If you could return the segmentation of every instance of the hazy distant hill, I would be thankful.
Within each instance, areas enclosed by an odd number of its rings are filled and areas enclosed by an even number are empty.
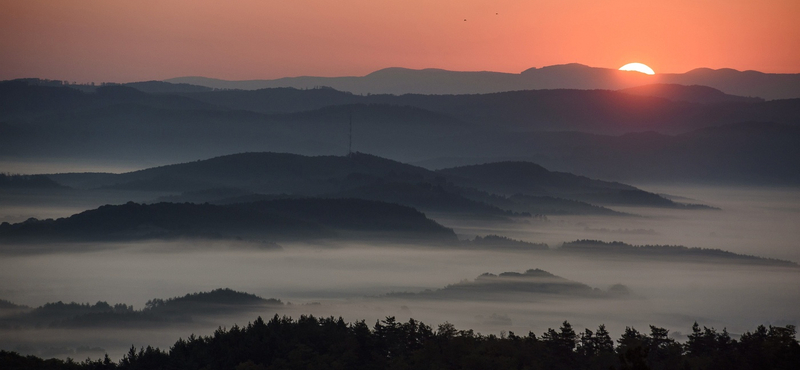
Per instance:
[[[148,93],[157,93],[161,94],[176,93],[197,92],[213,90],[212,89],[204,86],[178,83],[172,83],[161,81],[142,81],[122,84],[125,86],[130,87]]]
[[[754,97],[745,97],[727,94],[719,90],[710,87],[697,85],[687,86],[675,84],[653,84],[618,90],[618,91],[629,94],[646,96],[659,97],[675,101],[682,101],[705,104],[736,103],[756,103],[763,102],[763,99]]]
[[[67,242],[84,241],[111,241],[186,237],[193,238],[249,238],[274,240],[332,238],[344,236],[355,236],[377,238],[424,239],[434,241],[455,241],[455,234],[450,230],[425,217],[425,215],[411,208],[388,203],[351,199],[279,199],[279,200],[229,205],[159,203],[148,205],[132,203],[114,206],[108,205],[71,216],[54,220],[39,220],[33,219],[17,224],[0,223],[0,241],[6,244],[45,241]]]
[[[569,165],[559,167],[587,175],[629,181],[635,178],[642,182],[652,181],[726,183],[776,185],[781,184],[800,184],[800,152],[800,127],[765,123],[745,123],[706,128],[673,137],[654,134],[634,134],[624,135],[611,140],[588,144],[572,152],[572,158],[567,159]]]
[[[654,132],[631,133],[617,136],[599,135],[577,132],[539,132],[507,134],[503,133],[464,135],[450,145],[440,158],[419,163],[428,168],[441,168],[512,160],[536,162],[552,170],[575,173],[590,177],[617,181],[646,183],[651,182],[765,185],[800,185],[800,172],[796,171],[800,164],[800,127],[762,122],[751,122],[706,128],[678,135],[667,135]],[[461,157],[448,154],[457,152],[465,153]]]
[[[402,68],[387,68],[359,77],[297,77],[272,80],[229,81],[202,77],[184,77],[170,79],[166,82],[194,84],[213,88],[250,90],[279,87],[290,87],[302,89],[326,86],[359,94],[478,94],[517,90],[544,89],[607,89],[614,90],[656,83],[709,86],[729,94],[770,99],[800,98],[800,74],[776,74],[753,71],[738,71],[731,69],[714,69],[700,68],[684,73],[660,73],[650,76],[634,72],[625,72],[612,69],[591,67],[574,63],[527,69],[520,73],[480,72],[463,72],[434,69],[417,70]]]
[[[578,130],[599,133],[619,133],[648,130],[673,133],[714,125],[752,120],[799,124],[800,120],[800,99],[788,100],[778,104],[749,99],[727,99],[725,104],[701,104],[690,102],[700,100],[698,88],[683,87],[680,92],[664,93],[659,95],[671,95],[675,100],[666,99],[655,94],[631,94],[620,91],[563,89],[514,91],[465,95],[425,95],[417,94],[360,96],[327,88],[304,90],[278,88],[249,91],[218,91],[187,94],[182,95],[208,103],[230,108],[266,113],[293,112],[323,108],[332,105],[363,104],[384,104],[415,107],[444,115],[469,123],[477,129],[496,131],[511,130]]]
[[[699,85],[712,87],[729,94],[757,97],[768,99],[781,99],[800,98],[800,74],[782,74],[764,73],[750,70],[740,71],[728,68],[716,69],[698,68],[682,74],[665,74],[660,82],[687,85]]]

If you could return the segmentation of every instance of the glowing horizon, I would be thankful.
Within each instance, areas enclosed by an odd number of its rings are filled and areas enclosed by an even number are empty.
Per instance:
[[[535,2],[465,0],[457,3],[416,0],[391,0],[376,2],[363,0],[271,2],[256,0],[221,2],[214,0],[77,0],[68,2],[43,0],[0,0],[0,79],[32,77],[83,82],[122,82],[156,80],[185,76],[201,76],[231,80],[268,79],[295,76],[361,76],[386,67],[435,68],[457,71],[491,71],[517,73],[529,68],[572,63],[614,69],[632,60],[643,60],[660,73],[680,73],[699,68],[753,70],[771,73],[800,73],[800,29],[795,24],[794,15],[800,14],[800,2],[793,0],[767,0],[756,3],[745,0],[699,2],[688,0],[642,2],[630,0],[556,2],[549,0]]]

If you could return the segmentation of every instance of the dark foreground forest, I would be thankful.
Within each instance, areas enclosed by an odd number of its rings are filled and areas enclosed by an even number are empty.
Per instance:
[[[650,334],[628,327],[615,343],[602,324],[596,331],[587,330],[577,333],[566,320],[559,329],[549,329],[539,337],[532,332],[522,337],[511,332],[500,336],[475,334],[472,330],[458,330],[448,322],[435,329],[413,319],[403,323],[390,316],[370,328],[364,321],[347,323],[342,319],[302,316],[297,320],[276,316],[267,322],[260,318],[244,327],[217,330],[210,336],[179,339],[168,351],[150,347],[137,349],[133,347],[118,363],[105,359],[82,361],[51,359],[47,360],[0,350],[0,369],[18,369],[281,369],[797,369],[800,364],[800,346],[795,338],[796,327],[761,326],[735,340],[727,332],[694,325],[685,343],[680,343],[671,338],[667,329],[650,326]]]

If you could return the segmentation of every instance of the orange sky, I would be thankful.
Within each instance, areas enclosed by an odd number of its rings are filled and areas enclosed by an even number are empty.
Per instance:
[[[328,76],[361,75],[389,66],[518,72],[531,67],[576,62],[598,67],[616,68],[628,62],[643,62],[658,72],[683,72],[697,67],[751,69],[769,72],[800,73],[800,0],[601,0],[229,0],[0,0],[0,79],[35,77],[83,82],[122,82],[198,75],[228,79],[256,79],[303,75]]]

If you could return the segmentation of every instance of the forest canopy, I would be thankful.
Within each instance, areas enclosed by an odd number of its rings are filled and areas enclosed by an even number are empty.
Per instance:
[[[276,315],[267,322],[259,318],[243,327],[220,328],[209,336],[193,336],[179,339],[168,351],[150,347],[137,349],[133,346],[119,362],[114,362],[107,356],[103,359],[82,361],[51,359],[47,360],[0,350],[0,364],[5,369],[341,369],[680,369],[795,369],[800,360],[800,345],[795,337],[796,329],[793,325],[760,327],[753,332],[744,333],[737,341],[727,332],[694,324],[686,342],[681,343],[670,337],[668,329],[650,325],[648,334],[628,326],[615,342],[603,324],[594,331],[587,329],[579,333],[565,320],[558,329],[550,329],[538,336],[531,332],[523,336],[510,332],[497,335],[482,335],[471,330],[459,330],[447,321],[435,328],[413,319],[401,323],[394,317],[387,317],[370,327],[364,320],[347,324],[342,318],[303,316],[296,320]]]

